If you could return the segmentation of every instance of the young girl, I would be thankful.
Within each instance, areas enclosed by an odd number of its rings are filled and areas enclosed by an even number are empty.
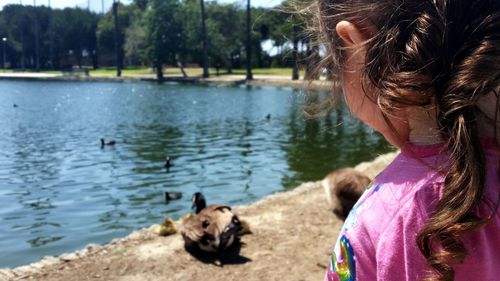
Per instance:
[[[361,120],[382,134],[391,143],[401,149],[401,153],[374,181],[349,214],[334,249],[326,276],[326,280],[468,280],[500,280],[500,150],[499,146],[500,126],[499,102],[500,78],[500,0],[315,0],[318,28],[329,55],[326,61],[333,64],[334,73],[340,74],[344,96],[349,107]]]

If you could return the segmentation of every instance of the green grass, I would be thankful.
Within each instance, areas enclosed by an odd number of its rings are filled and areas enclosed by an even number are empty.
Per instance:
[[[252,68],[252,73],[256,75],[270,75],[287,76],[291,76],[292,74],[292,68],[254,68],[253,70]],[[233,72],[235,74],[240,74],[245,75],[246,73],[246,69],[234,69]]]
[[[266,75],[287,76],[291,76],[292,72],[292,68],[254,68],[251,72],[255,75]],[[144,67],[127,67],[122,70],[122,76],[152,75],[156,75],[152,68]],[[93,70],[91,67],[88,67],[91,76],[116,76],[116,71],[115,67],[106,67]],[[187,75],[191,77],[201,76],[203,72],[203,68],[185,68]],[[181,76],[182,74],[179,68],[170,67],[165,69],[165,75],[176,75]],[[246,75],[246,69],[233,69],[233,75]],[[61,71],[53,70],[41,70],[42,73],[61,74]],[[14,71],[10,69],[0,69],[0,73],[13,73]],[[215,76],[216,72],[215,68],[209,68],[209,72],[211,76]],[[220,75],[226,75],[227,73],[226,69],[220,68]],[[304,73],[301,69],[300,73],[301,77]],[[30,73],[30,70],[25,71]]]
[[[142,67],[128,67],[122,70],[122,76],[146,75],[154,75],[155,73],[152,68]],[[90,76],[112,76],[116,75],[116,70],[113,66],[108,68],[100,68],[96,70],[90,70]],[[186,73],[187,71],[188,76],[202,76],[202,68],[186,68]],[[179,68],[166,68],[165,75],[182,75],[182,74]],[[211,69],[210,73],[211,72],[215,73],[215,69]]]
[[[127,67],[129,68],[124,68],[122,71],[122,75],[126,76],[141,75],[153,74],[152,70],[150,68],[142,67]],[[90,75],[93,76],[112,76],[116,75],[116,68],[112,67],[105,67],[107,68],[91,69],[89,71]]]
[[[256,68],[251,70],[254,75],[270,75],[287,76],[291,76],[292,68]],[[126,68],[121,71],[124,76],[143,75],[148,75],[146,74],[155,75],[154,71],[150,68],[142,67],[136,67],[132,68]],[[108,68],[102,68],[95,70],[90,70],[90,76],[113,76],[117,73],[114,67]],[[191,77],[201,76],[203,72],[203,68],[185,68],[187,75]],[[180,68],[174,68],[170,67],[165,69],[165,75],[177,75],[181,76],[182,74]],[[246,69],[233,69],[233,75],[246,75]],[[215,75],[216,73],[215,68],[209,68],[210,75]],[[223,75],[227,74],[225,69],[220,69],[220,74]],[[300,71],[300,74],[303,75],[303,71]]]

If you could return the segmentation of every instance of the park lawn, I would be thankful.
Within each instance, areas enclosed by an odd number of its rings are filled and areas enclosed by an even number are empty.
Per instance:
[[[255,68],[253,69],[252,70],[252,74],[257,75],[270,75],[287,76],[291,76],[292,74],[292,68]],[[239,74],[246,75],[246,69],[234,69],[233,72],[235,74]]]
[[[128,67],[123,69],[122,70],[122,75],[127,76],[142,75],[146,75],[153,74],[151,68],[143,67]],[[89,72],[90,76],[115,76],[116,74],[116,68],[112,67],[104,67],[106,68],[90,69]]]
[[[254,68],[251,72],[255,75],[268,75],[287,76],[291,76],[292,68]],[[154,71],[150,68],[144,67],[135,67],[131,68],[127,68],[123,69],[122,73],[124,76],[145,75],[155,75]],[[102,68],[95,70],[90,70],[90,76],[113,76],[117,73],[114,67],[108,68]],[[203,68],[185,68],[187,75],[191,77],[201,76],[203,72]],[[165,75],[182,75],[180,68],[167,67],[169,68],[165,68]],[[246,69],[233,69],[233,75],[246,75]],[[217,74],[215,68],[209,68],[209,74],[213,75]],[[220,75],[224,75],[227,74],[226,69],[220,69]],[[300,75],[303,75],[303,71],[300,71]]]
[[[253,75],[262,75],[285,76],[291,76],[292,72],[292,68],[254,68],[252,71]],[[122,70],[122,75],[131,77],[135,76],[150,75],[154,76],[155,74],[152,68],[144,67],[127,67]],[[111,77],[116,75],[116,69],[113,67],[107,67],[96,69],[88,67],[90,76],[98,77],[101,76]],[[184,68],[189,77],[197,77],[202,76],[203,69],[199,67],[197,68]],[[164,75],[167,76],[182,76],[181,68],[166,67]],[[246,69],[233,69],[233,75],[246,75]],[[42,70],[43,73],[61,74],[61,71],[55,70]],[[212,77],[216,75],[216,68],[209,68],[209,73]],[[14,71],[10,69],[0,69],[0,73],[13,73]],[[227,70],[225,69],[220,69],[220,75],[227,75]],[[300,75],[304,76],[303,70],[300,70]]]
[[[156,75],[152,68],[144,67],[127,67],[122,70],[122,76],[148,75]],[[116,76],[116,69],[113,67],[101,68],[95,70],[91,69],[89,74],[92,76]],[[202,76],[202,68],[184,68],[188,76]],[[166,68],[164,75],[177,75],[181,76],[183,74],[179,68]],[[215,74],[215,69],[209,69],[210,74]]]

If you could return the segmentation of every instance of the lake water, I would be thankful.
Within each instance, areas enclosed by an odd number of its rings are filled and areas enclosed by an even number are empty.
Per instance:
[[[79,249],[90,243],[105,243],[116,237],[124,236],[134,230],[159,222],[166,217],[178,218],[190,211],[192,192],[203,191],[209,203],[246,204],[276,192],[294,188],[302,182],[322,179],[330,170],[368,160],[391,149],[382,138],[354,119],[346,110],[338,109],[324,117],[312,120],[304,118],[300,108],[304,102],[304,93],[285,88],[234,86],[215,87],[171,84],[91,82],[34,82],[0,81],[0,250],[0,268],[16,266],[35,261],[46,255],[57,255]],[[166,203],[164,191],[179,191],[184,194],[182,199]],[[99,138],[115,139],[117,143],[115,147],[100,148]],[[167,154],[175,165],[167,172],[163,166]]]

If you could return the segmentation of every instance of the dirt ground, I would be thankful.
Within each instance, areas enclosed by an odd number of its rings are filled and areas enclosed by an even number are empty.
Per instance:
[[[55,257],[46,257],[37,263],[13,269],[0,269],[0,280],[58,280],[62,281],[83,280],[112,280],[128,281],[153,280],[322,280],[329,258],[331,248],[335,242],[342,223],[332,214],[325,198],[324,193],[318,183],[305,183],[293,191],[275,194],[249,206],[234,207],[235,211],[241,218],[249,223],[253,233],[242,237],[242,246],[233,248],[232,254],[222,260],[222,266],[216,266],[210,256],[193,256],[184,249],[182,237],[178,234],[162,237],[155,235],[152,227],[134,232],[122,239],[116,239],[104,246],[90,245],[78,252]],[[373,177],[392,160],[395,154],[382,155],[370,163],[362,163],[355,167]]]

